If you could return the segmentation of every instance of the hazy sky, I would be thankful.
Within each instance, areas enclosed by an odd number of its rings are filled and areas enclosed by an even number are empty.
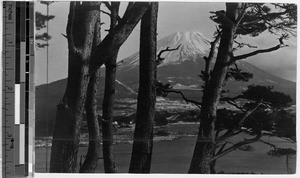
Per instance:
[[[175,32],[182,31],[199,31],[210,40],[215,30],[215,23],[209,19],[210,11],[225,9],[225,3],[194,3],[163,2],[159,4],[158,31],[158,40]],[[69,8],[69,2],[56,2],[50,5],[50,15],[56,15],[54,19],[49,22],[49,32],[52,38],[49,42],[49,66],[48,64],[49,76],[48,81],[51,82],[67,77],[67,65],[68,55],[67,42],[66,38],[61,35],[66,33],[66,27]],[[275,75],[294,81],[296,81],[296,56],[297,50],[295,37],[287,42],[290,46],[274,52],[260,55],[247,59],[251,63],[260,68]],[[138,24],[128,39],[122,47],[119,53],[118,60],[120,60],[138,51],[139,41],[139,31],[140,25]],[[36,52],[36,85],[46,83],[46,71],[47,67],[46,62],[46,49],[38,49]],[[265,33],[256,38],[245,37],[245,40],[249,41],[253,44],[263,48],[267,48],[278,44],[278,37]],[[46,6],[36,3],[36,10],[45,13],[46,11]],[[108,19],[104,13],[102,17],[104,21]],[[122,12],[125,8],[125,4],[120,7]],[[107,29],[108,27],[104,25],[103,29]],[[102,33],[103,38],[107,33]]]

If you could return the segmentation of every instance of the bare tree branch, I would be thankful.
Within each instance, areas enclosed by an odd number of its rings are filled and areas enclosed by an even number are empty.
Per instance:
[[[279,45],[266,49],[262,49],[254,51],[250,53],[241,55],[234,57],[234,61],[235,61],[247,58],[261,53],[265,53],[274,51],[279,49],[279,47],[280,49],[282,45],[280,43]]]
[[[189,99],[187,98],[186,97],[181,91],[173,90],[165,90],[165,92],[172,93],[180,94],[184,100],[188,103],[191,103],[196,105],[197,107],[201,109],[201,105],[202,103],[198,101]]]
[[[228,142],[225,142],[220,148],[216,154],[213,156],[220,154],[224,149]]]
[[[257,100],[256,105],[253,109],[249,110],[246,112],[244,114],[242,118],[239,123],[239,128],[242,127],[242,126],[248,117],[260,106],[262,101],[258,101]]]
[[[257,50],[249,53],[233,57],[231,61],[228,65],[232,65],[235,61],[247,58],[261,53],[265,53],[275,51],[283,47],[285,47],[289,45],[284,45],[283,40],[284,39],[288,37],[286,35],[282,35],[281,39],[280,37],[279,40],[280,44],[279,44],[275,46],[270,48]]]
[[[180,43],[176,48],[165,47],[167,48],[165,49],[160,51],[158,55],[157,56],[156,64],[159,65],[160,65],[165,58],[162,58],[161,55],[165,52],[169,51],[173,51],[178,50],[181,45]]]
[[[228,129],[223,135],[216,139],[216,145],[219,146],[222,144],[226,143],[227,142],[233,137],[241,133],[243,131],[241,130],[236,131],[233,129]]]
[[[238,26],[242,20],[244,16],[246,13],[245,13],[248,6],[247,7],[247,3],[243,3],[242,6],[244,7],[241,8],[241,12],[240,12],[238,17],[236,21],[236,25]]]
[[[262,101],[257,101],[256,104],[256,106],[250,110],[249,110],[245,112],[244,113],[242,117],[239,122],[238,127],[234,130],[235,129],[230,129],[224,134],[220,137],[218,138],[216,142],[218,145],[228,141],[231,138],[235,135],[236,135],[242,132],[242,130],[240,130],[243,125],[248,117],[262,104]],[[232,101],[234,101],[233,99]],[[238,131],[235,131],[236,130]]]
[[[239,148],[244,145],[252,143],[259,141],[259,140],[262,136],[262,134],[260,131],[254,138],[250,139],[244,139],[244,141],[239,142],[228,148],[218,154],[217,154],[213,157],[212,157],[210,161],[212,161],[216,160],[225,155]]]
[[[127,13],[128,13],[128,15],[124,15],[120,23],[118,23],[116,27],[112,30],[110,32],[95,49],[95,57],[97,60],[90,61],[94,67],[90,71],[90,73],[96,72],[94,71],[101,66],[108,60],[109,60],[112,55],[114,55],[116,50],[119,50],[120,47],[125,41],[131,33],[133,29],[137,24],[140,20],[151,4],[151,2],[135,2]]]
[[[259,140],[259,142],[261,142],[272,147],[274,149],[278,148],[273,144],[268,142],[267,142],[263,140]]]
[[[111,14],[110,13],[103,10],[100,10],[101,12],[109,16],[111,16]]]
[[[240,106],[235,102],[237,101],[232,100],[228,100],[227,103],[232,105],[238,109],[244,112],[245,110]]]
[[[233,41],[237,44],[237,47],[232,51],[238,50],[236,49],[243,48],[245,46],[249,47],[250,48],[257,48],[257,46],[254,46],[248,43],[239,42],[236,40]]]
[[[66,35],[62,33],[60,34],[65,37],[67,39],[68,39],[67,35]]]
[[[108,9],[109,10],[111,11],[111,4],[110,6],[109,2],[103,2]]]
[[[243,96],[245,95],[238,95],[234,97],[224,97],[219,100],[222,101],[227,101],[232,100],[233,101],[239,99],[247,99]]]

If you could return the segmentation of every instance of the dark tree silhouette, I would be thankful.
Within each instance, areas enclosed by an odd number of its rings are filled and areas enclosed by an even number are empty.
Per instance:
[[[77,154],[79,146],[80,127],[83,113],[86,103],[86,96],[89,80],[89,63],[95,38],[97,24],[99,20],[100,14],[99,8],[100,2],[72,2],[71,1],[67,27],[67,34],[69,53],[68,77],[66,90],[61,102],[57,106],[57,110],[56,121],[53,136],[50,165],[50,172],[76,172],[77,164]]]
[[[105,87],[103,103],[102,108],[103,112],[102,119],[102,133],[103,153],[104,169],[105,173],[113,173],[117,172],[117,168],[114,161],[113,140],[113,124],[112,126],[113,118],[113,102],[115,91],[115,87],[116,69],[117,65],[116,63],[118,52],[116,51],[115,55],[111,56],[111,60],[110,58],[105,64],[106,69],[105,82]],[[120,2],[111,2],[111,4],[106,3],[106,4],[110,11],[110,31],[114,29],[118,23],[119,11]]]
[[[283,40],[287,38],[287,34],[291,34],[293,35],[296,28],[296,15],[295,17],[296,8],[296,4],[280,4],[276,7],[280,7],[275,12],[270,9],[269,5],[254,3],[226,3],[226,11],[222,11],[212,12],[214,15],[210,18],[219,24],[221,38],[215,64],[212,68],[212,72],[210,69],[205,69],[204,74],[205,83],[204,88],[200,115],[199,116],[200,124],[197,141],[195,146],[191,164],[189,169],[189,173],[210,173],[210,162],[211,164],[214,149],[217,143],[215,132],[215,127],[217,116],[217,108],[228,74],[229,68],[237,61],[243,59],[262,53],[272,52],[286,46],[283,44]],[[279,44],[273,47],[266,49],[259,49],[249,53],[236,56],[233,53],[235,49],[233,46],[238,35],[245,35],[256,36],[266,30],[272,33],[282,32],[284,33],[279,40]],[[255,107],[244,114],[242,118],[247,118],[256,108]],[[256,141],[258,136],[253,138],[249,141]],[[212,61],[205,59],[206,63]],[[210,67],[210,63],[205,65]],[[212,50],[214,43],[212,43]]]
[[[96,92],[96,85],[100,67],[105,63],[107,63],[116,56],[121,46],[126,40],[134,28],[146,11],[151,3],[149,2],[130,2],[123,16],[115,28],[110,30],[108,34],[99,45],[94,46],[96,40],[100,14],[100,2],[71,2],[67,28],[67,35],[65,36],[68,40],[69,52],[69,56],[68,77],[66,90],[62,100],[57,106],[57,113],[55,126],[53,136],[52,148],[50,164],[50,172],[76,172],[77,164],[77,155],[79,144],[80,127],[82,120],[83,112],[85,108],[90,111],[91,120],[96,124],[95,108],[94,101],[96,95],[91,93],[87,94],[87,92]],[[87,158],[81,168],[82,172],[94,171],[97,158],[93,159],[89,159],[90,157],[88,153]],[[95,130],[90,132],[90,136],[97,135],[97,126],[88,128]],[[93,155],[98,155],[96,147],[91,147]],[[87,97],[91,97],[87,103],[86,104]]]
[[[141,22],[140,45],[140,49],[139,88],[137,106],[136,122],[134,136],[134,140],[130,165],[129,172],[132,173],[150,173],[152,152],[153,142],[153,132],[155,112],[156,92],[156,65],[157,31],[157,23],[158,3],[156,2],[151,4],[150,8],[148,10],[142,18]]]
[[[85,106],[87,123],[88,127],[89,137],[89,144],[87,153],[84,161],[82,165],[80,162],[80,168],[79,172],[84,173],[88,173],[95,172],[96,167],[98,162],[101,157],[101,141],[100,130],[99,117],[97,108],[98,98],[97,99],[98,93],[98,89],[100,82],[100,73],[101,69],[97,69],[96,72],[91,75],[90,78],[88,85],[86,97],[86,102]],[[93,42],[92,51],[96,49],[94,48],[99,45],[101,41],[101,17],[99,13],[98,20],[95,25],[95,32]],[[92,54],[91,58],[92,60],[94,56]]]
[[[234,111],[226,109],[217,109],[217,117],[215,125],[216,134],[215,137],[215,145],[211,160],[210,168],[211,173],[216,173],[215,168],[216,160],[237,149],[241,149],[244,151],[251,151],[251,147],[250,144],[260,141],[262,136],[267,135],[269,136],[284,137],[276,132],[280,131],[280,130],[276,123],[278,123],[278,111],[281,110],[290,105],[291,99],[289,96],[277,91],[272,91],[273,87],[250,85],[247,90],[240,95],[233,98],[225,97],[221,98],[221,101],[225,101],[238,109],[238,111]],[[241,133],[244,133],[253,139],[245,138],[243,140],[232,144],[231,138]],[[278,98],[275,101],[274,98]],[[230,142],[231,146],[228,146]],[[262,91],[264,91],[262,96]]]

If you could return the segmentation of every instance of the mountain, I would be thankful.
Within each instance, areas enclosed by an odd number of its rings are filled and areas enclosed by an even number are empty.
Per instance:
[[[190,32],[177,32],[158,41],[158,52],[166,48],[166,47],[175,48],[180,45],[181,45],[178,50],[170,52],[165,52],[162,57],[166,58],[158,68],[157,76],[159,81],[172,84],[174,89],[180,89],[188,98],[192,98],[200,101],[202,96],[201,87],[203,84],[201,80],[198,76],[203,69],[205,64],[203,58],[208,54],[210,47],[210,40],[206,38],[199,32],[188,31]],[[63,96],[66,85],[66,78],[46,85],[41,85],[36,87],[36,124],[41,130],[36,130],[38,136],[46,134],[45,127],[49,127],[51,131],[56,112],[56,106]],[[280,91],[289,94],[293,98],[295,104],[296,90],[296,83],[274,76],[244,61],[238,61],[237,64],[241,70],[253,73],[254,77],[248,82],[236,82],[231,80],[226,83],[225,90],[229,90],[230,95],[237,95],[247,88],[247,86],[252,84],[270,86],[274,86],[274,90]],[[120,61],[117,69],[116,92],[115,98],[136,98],[138,90],[139,78],[139,54],[138,52]],[[101,108],[104,88],[104,78],[102,77],[100,81],[99,108]],[[175,99],[181,99],[181,97],[175,94],[170,94],[168,98]],[[51,123],[44,122],[47,118]],[[48,90],[48,99],[46,98],[47,94]],[[103,75],[104,71],[100,73]]]
[[[199,77],[200,71],[204,69],[205,64],[203,57],[209,53],[210,47],[210,40],[203,36],[200,32],[192,31],[185,32],[178,32],[170,35],[158,41],[158,52],[166,48],[166,47],[175,48],[180,45],[179,50],[163,53],[164,61],[158,68],[157,76],[159,81],[172,84],[174,89],[183,89],[185,92],[190,93],[191,97],[197,97],[201,96],[201,87],[203,84]],[[252,73],[255,76],[248,82],[237,82],[230,80],[226,83],[225,90],[229,90],[231,95],[235,95],[240,93],[247,88],[247,86],[252,84],[268,86],[274,86],[274,90],[284,92],[291,95],[294,99],[296,95],[296,83],[281,78],[270,74],[244,61],[238,61],[237,64],[239,68],[243,71]],[[138,74],[139,54],[138,52],[122,60],[121,66],[118,68],[117,79],[136,91],[138,90]]]
[[[67,82],[67,79],[63,79],[58,81],[53,82],[47,85],[46,84],[42,85],[36,87],[35,98],[35,104],[36,118],[35,122],[36,126],[36,136],[47,136],[52,135],[52,131],[56,115],[56,106],[61,100],[64,94]],[[117,80],[116,81],[116,89],[115,98],[136,98],[137,94],[134,90]],[[101,77],[100,82],[99,92],[98,99],[98,105],[100,109],[102,105],[103,94],[104,90],[104,79],[105,78]]]

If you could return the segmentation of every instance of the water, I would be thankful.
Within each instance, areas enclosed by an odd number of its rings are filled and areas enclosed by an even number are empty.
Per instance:
[[[285,174],[287,173],[285,161],[285,157],[278,158],[269,156],[266,152],[272,148],[262,143],[253,143],[254,151],[250,152],[240,151],[240,150],[231,152],[218,160],[216,166],[217,172],[221,171],[228,172],[249,172],[271,174]],[[196,140],[196,136],[184,136],[175,140],[154,142],[151,173],[187,173],[190,163],[194,147]],[[116,144],[115,147],[116,162],[118,166],[119,173],[127,173],[129,168],[130,160],[131,156],[132,144],[126,143]],[[36,148],[35,152],[36,156],[36,172],[45,172],[45,157],[46,159],[45,150],[47,149],[43,148]],[[272,139],[271,142],[283,147],[289,147],[295,149],[295,145],[281,139]],[[290,157],[290,168],[295,172],[296,164],[296,156]],[[78,163],[80,159],[79,156],[86,154],[87,147],[83,147],[79,148]],[[103,160],[99,160],[96,172],[103,172]],[[48,158],[50,155],[51,151],[48,151]],[[263,138],[266,140],[269,138]]]

